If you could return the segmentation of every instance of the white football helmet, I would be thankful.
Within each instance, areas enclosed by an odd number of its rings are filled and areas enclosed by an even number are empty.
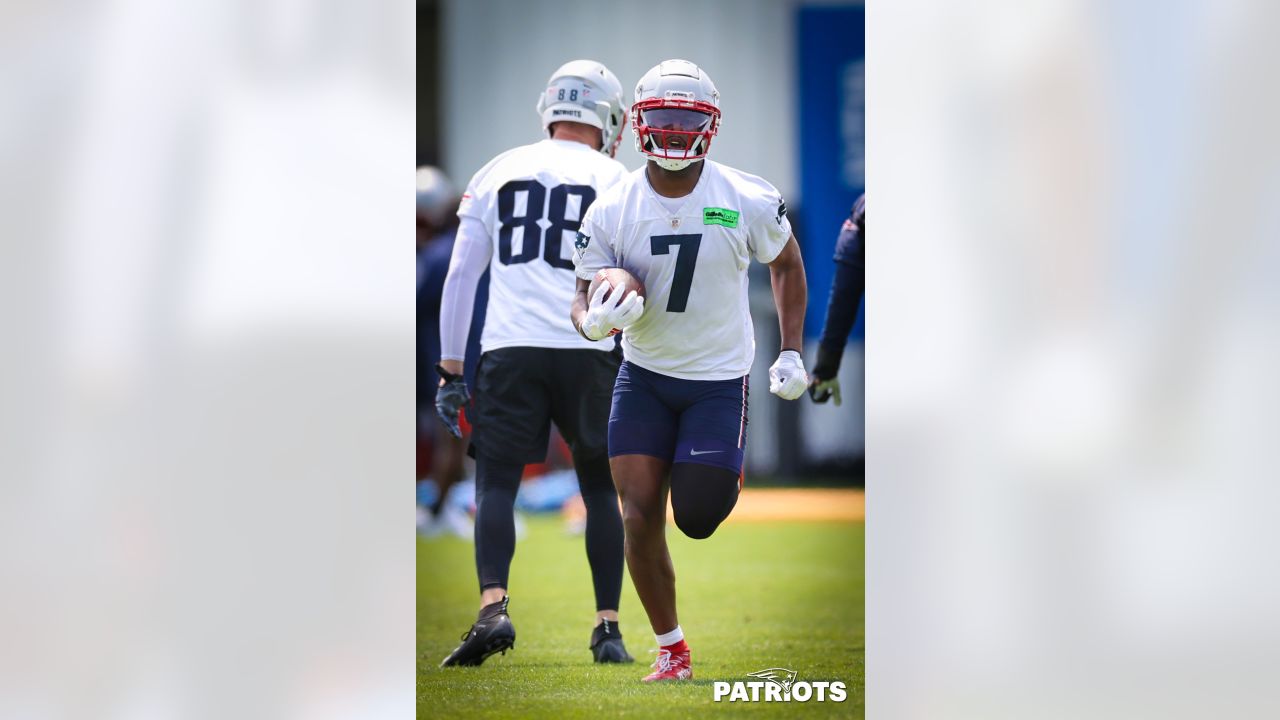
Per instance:
[[[545,91],[540,95],[536,108],[541,118],[544,131],[550,133],[550,124],[560,121],[570,121],[591,125],[601,129],[601,151],[611,157],[615,155],[626,121],[625,104],[621,85],[615,75],[599,62],[588,60],[575,60],[562,65],[549,79]]]
[[[433,166],[419,166],[416,171],[417,197],[417,212],[431,222],[436,223],[444,222],[457,208],[457,192],[448,177],[440,170]]]
[[[649,156],[663,169],[680,170],[706,157],[712,137],[718,132],[720,123],[719,94],[710,77],[696,65],[686,60],[672,59],[661,63],[648,71],[635,86],[635,102],[630,113],[637,151]]]

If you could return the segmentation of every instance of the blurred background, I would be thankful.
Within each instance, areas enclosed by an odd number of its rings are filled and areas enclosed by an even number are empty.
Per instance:
[[[408,484],[413,436],[405,421],[414,389],[413,275],[402,240],[411,230],[415,52],[412,4],[297,3],[279,0],[82,2],[17,2],[0,4],[0,528],[0,718],[363,718],[413,715],[413,552]]]
[[[673,0],[636,4],[590,2],[583,0],[418,0],[418,166],[436,166],[451,185],[452,203],[479,167],[503,151],[544,137],[534,105],[550,74],[568,59],[587,58],[601,61],[619,77],[628,104],[640,75],[663,59],[681,57],[699,64],[713,79],[722,95],[723,122],[710,158],[770,180],[782,193],[805,259],[810,295],[806,321],[806,363],[813,365],[832,278],[834,244],[852,203],[864,189],[864,9],[861,3],[748,0],[733,3]],[[751,305],[757,337],[746,464],[747,484],[861,485],[863,476],[863,324],[859,318],[840,367],[844,404],[785,403],[767,392],[767,373],[780,345],[767,267],[752,264]],[[419,358],[420,387],[437,382],[433,367],[439,347],[421,335],[439,331],[431,313],[439,305],[420,300],[420,348],[431,355]],[[427,250],[420,252],[421,275],[428,293],[437,296],[447,252]],[[628,125],[617,158],[631,171],[644,165]],[[425,473],[432,463],[429,448],[420,457]],[[653,31],[655,17],[668,31]]]
[[[893,718],[1251,718],[1280,716],[1275,679],[1280,649],[1276,443],[1280,397],[1280,142],[1279,44],[1280,4],[1258,0],[1218,2],[902,2],[873,3],[868,21],[868,163],[876,194],[876,241],[868,248],[868,296],[875,298],[867,376],[868,466],[868,708],[871,716]]]

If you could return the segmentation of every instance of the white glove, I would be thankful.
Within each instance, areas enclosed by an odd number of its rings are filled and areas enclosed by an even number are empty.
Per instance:
[[[809,383],[809,380],[799,353],[793,350],[784,350],[769,370],[770,384],[770,392],[775,394],[786,400],[795,400],[803,395]]]
[[[590,299],[588,310],[581,324],[581,330],[584,336],[593,341],[597,341],[615,333],[634,323],[642,316],[644,309],[644,299],[633,290],[624,297],[621,292],[613,293],[609,299],[605,301],[605,294],[609,292],[611,287],[605,280]]]

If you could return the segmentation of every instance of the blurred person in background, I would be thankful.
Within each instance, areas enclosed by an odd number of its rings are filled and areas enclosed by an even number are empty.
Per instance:
[[[865,193],[858,198],[843,225],[837,241],[834,257],[836,268],[832,283],[826,317],[820,341],[817,360],[812,369],[809,393],[814,403],[825,403],[831,398],[838,407],[841,403],[838,372],[848,337],[856,321],[864,294],[865,278],[864,244],[865,236]]]
[[[441,316],[440,388],[436,404],[441,420],[455,437],[461,437],[460,412],[470,399],[468,386],[476,387],[475,403],[468,408],[473,430],[470,451],[476,459],[476,561],[481,597],[478,619],[441,666],[478,665],[493,654],[514,647],[515,631],[508,612],[508,575],[515,547],[514,505],[524,466],[544,460],[552,421],[569,444],[587,514],[586,548],[593,581],[597,613],[590,646],[595,662],[631,662],[617,624],[622,581],[623,529],[607,454],[607,425],[612,387],[620,361],[612,346],[603,348],[578,336],[566,313],[574,293],[573,264],[565,252],[585,213],[601,192],[622,179],[627,171],[614,157],[626,118],[621,84],[604,65],[587,59],[565,63],[550,77],[535,106],[548,138],[500,154],[477,172],[464,193],[458,215],[462,221],[445,285]],[[465,340],[478,279],[489,268],[491,305],[483,328],[481,361],[473,384],[464,379]]]
[[[623,502],[627,564],[661,650],[646,682],[692,679],[689,648],[677,619],[674,570],[665,535],[668,491],[676,525],[690,538],[708,539],[733,510],[741,490],[747,416],[748,378],[756,347],[748,303],[748,269],[752,258],[768,266],[781,330],[781,353],[769,371],[771,392],[786,400],[799,399],[808,383],[801,356],[807,290],[802,257],[779,192],[764,179],[705,159],[720,123],[719,92],[706,72],[687,60],[667,60],[649,70],[637,83],[631,115],[637,150],[649,159],[590,209],[575,243],[577,289],[572,308],[573,323],[587,340],[598,341],[622,329],[625,357],[615,384],[608,442],[611,467]],[[642,299],[635,291],[606,300],[607,281],[588,299],[589,283],[599,270],[621,266],[638,277],[649,293]]]
[[[429,469],[424,478],[420,469],[419,484],[429,478],[435,484],[435,494],[429,505],[418,508],[418,532],[427,537],[447,532],[470,540],[473,533],[472,523],[464,508],[447,503],[450,489],[464,477],[465,440],[446,431],[433,417],[439,379],[432,361],[439,356],[439,320],[443,288],[458,227],[456,212],[460,200],[455,187],[439,168],[424,166],[417,169],[417,254],[418,430],[419,456],[428,460],[419,466]],[[488,278],[486,273],[478,284],[467,346],[470,359],[465,365],[464,376],[473,381],[479,354],[479,338],[486,311]]]

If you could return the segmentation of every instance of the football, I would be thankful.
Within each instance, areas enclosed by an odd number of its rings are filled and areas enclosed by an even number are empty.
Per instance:
[[[622,288],[624,296],[632,290],[636,291],[641,298],[645,298],[645,286],[641,281],[624,268],[604,268],[596,273],[589,287],[587,297],[592,298],[602,282],[607,280],[611,288],[604,296],[607,301],[617,289]]]

